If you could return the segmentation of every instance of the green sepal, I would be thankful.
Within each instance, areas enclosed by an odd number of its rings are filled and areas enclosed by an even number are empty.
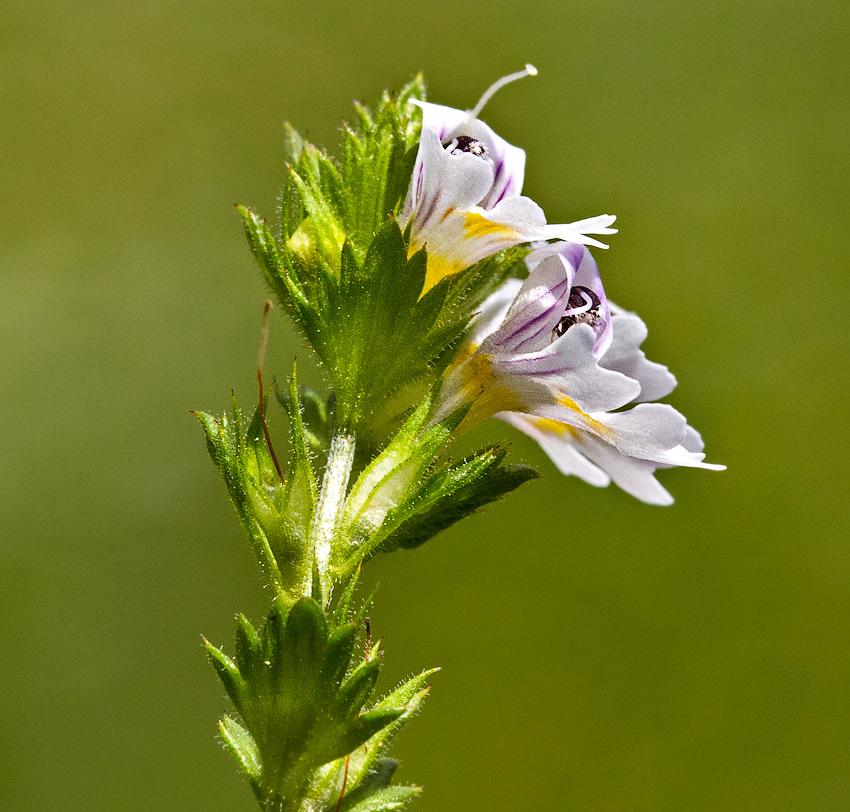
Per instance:
[[[361,571],[361,567],[357,566],[344,582],[342,591],[337,598],[331,618],[331,625],[335,628],[339,628],[344,624],[349,623],[349,615],[353,599],[354,593],[358,584]]]
[[[325,664],[321,679],[326,684],[340,688],[345,680],[345,676],[349,669],[354,651],[358,629],[354,623],[345,625],[330,634]]]
[[[290,461],[282,503],[285,511],[291,518],[291,532],[296,536],[301,551],[306,555],[313,555],[308,542],[314,513],[318,498],[318,484],[311,460],[310,439],[302,418],[301,406],[298,397],[297,370],[294,361],[289,387],[290,396],[287,405],[287,412],[290,440]],[[312,568],[312,557],[310,563]]]
[[[338,537],[345,541],[332,551],[331,563],[339,577],[344,577],[365,557],[371,554],[396,527],[387,525],[388,516],[402,504],[408,504],[423,485],[426,473],[464,415],[461,411],[430,427],[426,423],[436,391],[432,391],[408,419],[388,445],[364,470],[353,485],[344,505],[339,523]]]
[[[304,436],[311,452],[322,457],[326,458],[336,424],[335,413],[335,406],[336,396],[332,392],[326,399],[317,392],[305,386],[298,386],[297,401],[300,411],[303,424]],[[278,388],[276,392],[278,400],[285,409],[289,410],[292,400],[290,388],[284,393]]]
[[[373,692],[382,664],[380,659],[363,662],[359,665],[340,688],[336,700],[336,712],[341,715],[350,715],[360,710],[364,705]]]
[[[245,679],[234,661],[229,658],[219,649],[214,646],[204,637],[203,642],[208,655],[231,700],[236,708],[241,714],[249,697],[249,690]]]
[[[284,143],[286,159],[290,163],[297,163],[305,144],[303,137],[287,122],[284,123]]]
[[[234,402],[232,417],[225,413],[219,419],[202,412],[194,413],[204,429],[209,453],[214,463],[223,475],[232,503],[271,585],[280,599],[287,600],[289,583],[283,577],[278,560],[278,555],[297,559],[297,551],[294,547],[292,538],[282,523],[273,521],[275,498],[283,492],[283,482],[268,472],[268,461],[258,443],[249,439],[242,429],[242,418]]]
[[[417,547],[458,521],[478,511],[483,507],[503,497],[526,482],[539,478],[539,473],[532,467],[520,464],[501,465],[507,452],[494,447],[482,451],[454,466],[445,466],[432,476],[428,484],[419,493],[413,494],[407,503],[399,505],[388,517],[388,522],[395,522],[397,527],[380,546],[381,551]]]
[[[309,306],[307,296],[288,270],[267,222],[245,206],[237,205],[237,210],[242,218],[249,246],[269,285],[278,292],[278,298],[291,315],[297,320],[299,315],[299,306]]]

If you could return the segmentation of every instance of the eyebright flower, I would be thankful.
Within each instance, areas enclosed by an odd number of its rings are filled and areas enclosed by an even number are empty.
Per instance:
[[[595,262],[586,246],[558,242],[538,249],[526,259],[532,271],[524,283],[512,279],[484,302],[466,354],[446,376],[436,409],[436,419],[462,407],[469,409],[462,425],[464,429],[494,414],[535,438],[563,473],[576,475],[599,487],[613,482],[637,498],[652,504],[670,504],[673,498],[653,477],[658,467],[685,466],[722,470],[723,466],[704,464],[701,440],[682,415],[666,404],[644,402],[668,395],[677,382],[665,367],[648,361],[640,349],[647,331],[641,319],[608,303]],[[614,411],[635,403],[628,411]]]
[[[588,234],[613,234],[614,215],[602,215],[569,224],[547,224],[544,212],[534,201],[521,195],[525,166],[525,152],[504,140],[478,118],[482,108],[495,92],[509,82],[537,72],[528,64],[525,70],[502,78],[489,88],[471,112],[414,100],[422,110],[422,132],[412,178],[401,217],[402,224],[411,226],[410,255],[425,246],[429,255],[424,292],[446,277],[462,270],[506,248],[533,241],[555,239],[607,248]]]

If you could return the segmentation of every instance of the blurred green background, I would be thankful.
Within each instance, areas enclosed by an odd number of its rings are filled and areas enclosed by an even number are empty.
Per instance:
[[[250,402],[264,290],[231,204],[240,201],[272,216],[283,167],[283,119],[330,148],[354,98],[370,101],[422,69],[436,101],[467,108],[496,77],[533,61],[541,75],[504,91],[486,109],[486,121],[529,153],[527,188],[556,223],[609,211],[619,215],[621,232],[599,258],[611,298],[640,313],[650,326],[649,354],[674,369],[681,383],[672,400],[706,436],[710,460],[729,464],[726,474],[681,470],[661,474],[678,503],[664,510],[560,476],[533,443],[494,423],[474,439],[511,438],[514,457],[538,465],[546,477],[418,551],[380,559],[367,578],[383,580],[372,625],[387,651],[386,687],[413,670],[442,664],[424,713],[399,740],[400,779],[426,785],[417,810],[510,810],[771,812],[850,809],[850,554],[848,544],[847,400],[850,75],[847,2],[612,2],[366,3],[152,0],[144,4],[6,0],[0,32],[0,185],[5,203],[0,230],[0,516],[1,809],[12,811],[250,812],[255,803],[215,738],[215,721],[228,704],[200,647],[199,633],[231,646],[236,610],[259,620],[268,597],[189,408],[224,409],[231,389]],[[296,352],[308,383],[323,382],[289,325],[275,318],[268,368],[284,378]]]

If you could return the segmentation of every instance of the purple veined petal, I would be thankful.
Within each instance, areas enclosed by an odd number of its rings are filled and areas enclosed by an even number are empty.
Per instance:
[[[606,368],[619,371],[637,380],[642,388],[637,400],[641,402],[657,400],[666,396],[673,391],[677,383],[676,379],[665,366],[647,360],[640,346],[647,337],[647,329],[643,321],[635,314],[626,312],[616,308],[612,317],[612,339],[609,347],[600,360],[600,364]]]
[[[476,316],[468,344],[476,348],[489,336],[497,330],[503,322],[507,313],[520,291],[523,283],[519,279],[509,278],[496,291],[484,300]]]
[[[578,243],[566,242],[551,243],[547,242],[537,242],[532,245],[533,249],[525,258],[526,265],[531,271],[544,260],[550,257],[554,254],[559,256],[574,269],[578,268],[584,256],[584,246]]]
[[[540,207],[530,199],[522,197],[507,197],[489,212],[473,204],[493,185],[493,168],[491,164],[470,153],[451,154],[443,148],[433,130],[423,130],[420,143],[421,175],[411,187],[403,216],[411,221],[411,252],[426,246],[428,253],[428,266],[424,292],[444,278],[458,272],[503,249],[518,245],[537,235],[545,223],[545,217]]]
[[[524,180],[525,152],[497,135],[491,128],[478,119],[470,120],[466,111],[412,99],[412,104],[419,106],[423,113],[422,130],[423,134],[427,131],[435,134],[442,147],[453,138],[463,135],[471,137],[483,145],[494,173],[490,186],[473,204],[488,210],[505,198],[520,194]],[[413,179],[419,179],[425,159],[421,143],[414,168]],[[416,190],[412,183],[405,209],[409,216],[416,196]]]
[[[553,342],[552,332],[560,319],[569,295],[574,269],[559,256],[553,255],[548,260],[537,265],[522,285],[514,301],[507,312],[501,327],[488,339],[488,347],[501,354],[539,351]]]
[[[593,327],[597,335],[595,351],[600,358],[609,347],[611,340],[611,313],[596,261],[585,245],[561,241],[540,245],[526,257],[526,263],[531,270],[552,255],[559,256],[575,270],[571,285],[587,288],[597,297],[599,304],[596,310],[599,323]],[[587,293],[582,293],[581,295],[590,306]],[[566,309],[562,316],[570,314]]]
[[[631,402],[641,389],[637,382],[619,373],[600,367],[593,350],[596,333],[587,325],[578,324],[540,352],[514,356],[494,356],[491,369],[503,385],[515,388],[521,378],[533,379],[548,389],[545,398],[518,411],[581,426],[593,426],[597,423],[590,417],[589,412],[603,412],[619,408]]]
[[[488,150],[493,161],[495,172],[493,184],[489,192],[481,201],[479,205],[485,209],[491,209],[504,200],[521,194],[524,181],[526,155],[524,150],[509,143],[497,135],[485,124],[476,119],[468,128],[468,135],[482,142]]]
[[[464,110],[419,100],[413,99],[409,102],[422,110],[422,130],[429,130],[435,132],[440,142],[444,143],[448,138],[464,121],[468,117],[468,113]]]
[[[413,218],[413,238],[417,248],[426,241],[429,230],[438,227],[449,212],[473,208],[492,185],[493,169],[489,164],[473,155],[462,153],[453,155],[445,151],[433,131],[423,129],[419,153],[422,158],[415,199],[409,200],[405,208],[405,216]]]
[[[425,153],[428,149],[428,141],[435,137],[442,151],[442,140],[449,130],[457,126],[466,114],[462,111],[452,108],[411,99],[411,103],[422,109],[422,124],[420,140],[411,180],[402,214],[402,223],[407,223],[411,218],[416,210],[421,194],[424,173]],[[424,138],[426,132],[433,134],[428,139]]]
[[[594,347],[595,354],[601,357],[610,346],[612,338],[612,317],[607,298],[598,268],[594,258],[588,249],[584,247],[582,259],[575,276],[574,285],[586,287],[594,292],[600,301],[600,315],[603,320],[602,329],[597,331],[597,340]]]
[[[522,149],[511,144],[497,134],[487,125],[479,119],[469,120],[469,112],[449,107],[416,100],[412,100],[412,104],[419,106],[423,112],[422,128],[434,130],[443,144],[455,137],[466,135],[482,143],[491,159],[495,170],[494,182],[487,194],[477,202],[483,209],[490,209],[504,198],[520,194],[523,187],[526,156]]]

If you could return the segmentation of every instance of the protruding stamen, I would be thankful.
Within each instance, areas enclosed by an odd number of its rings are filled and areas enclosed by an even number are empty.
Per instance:
[[[487,157],[487,149],[483,143],[466,135],[461,135],[451,139],[444,147],[450,154],[467,153],[480,157]]]
[[[492,84],[483,94],[476,105],[469,113],[459,130],[463,129],[476,119],[484,107],[496,92],[508,84],[527,76],[535,76],[538,72],[536,68],[529,63],[523,70],[504,76]]]
[[[597,296],[594,304],[594,298],[581,286],[577,286],[572,289],[569,299],[571,304],[576,297],[575,294],[577,292],[582,301],[582,304],[565,309],[564,316],[576,316],[586,312],[595,307],[598,307],[599,300]]]
[[[600,312],[601,300],[595,292],[585,286],[572,286],[567,302],[568,306],[560,320],[553,330],[553,338],[563,336],[569,328],[580,323],[587,324],[593,328],[597,333],[605,327],[605,320]]]

